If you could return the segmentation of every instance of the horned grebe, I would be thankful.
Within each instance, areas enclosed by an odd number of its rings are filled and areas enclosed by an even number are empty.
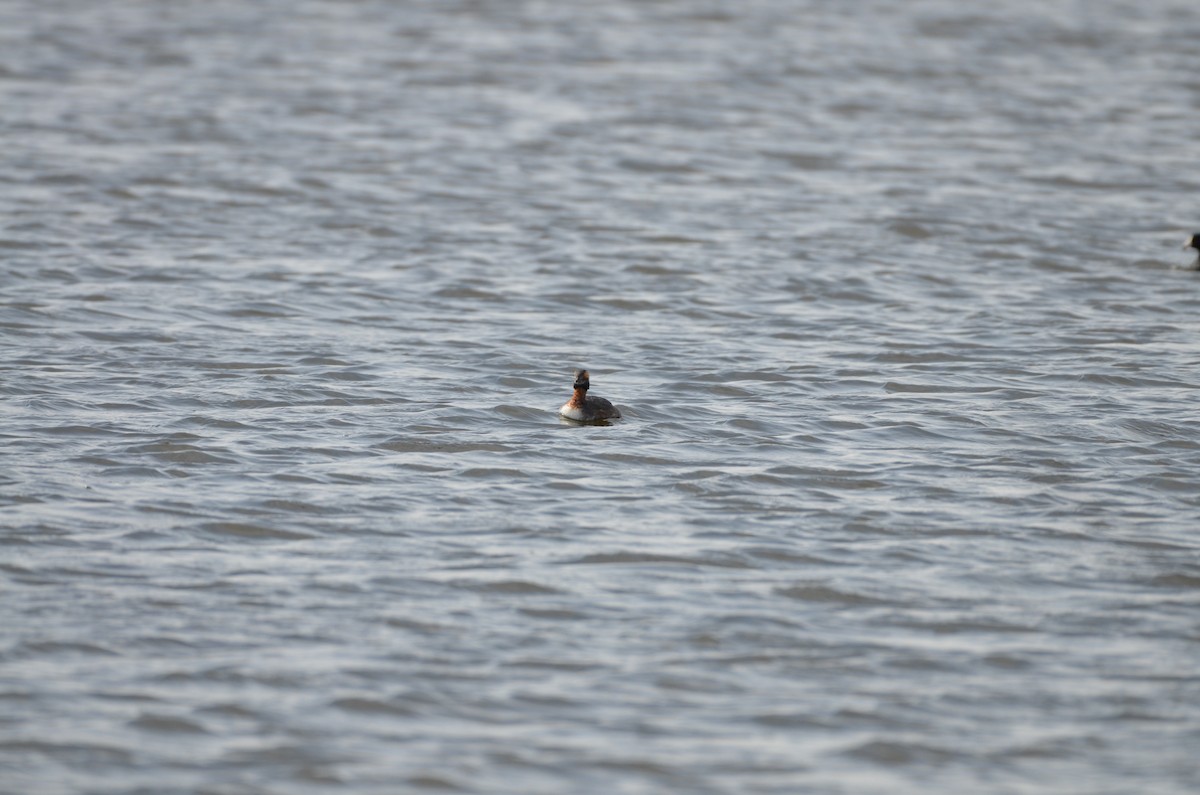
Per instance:
[[[1196,249],[1198,253],[1197,261],[1193,265],[1193,269],[1200,270],[1200,234],[1192,234],[1185,243],[1183,247],[1184,249],[1191,248]]]
[[[588,370],[575,370],[574,387],[574,393],[570,400],[560,408],[560,415],[568,419],[583,422],[620,418],[620,413],[607,399],[586,395],[590,385]]]

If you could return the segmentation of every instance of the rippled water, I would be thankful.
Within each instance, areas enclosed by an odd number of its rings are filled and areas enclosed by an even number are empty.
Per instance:
[[[1200,11],[1189,2],[685,2],[101,2],[13,0],[0,6],[0,439],[0,791],[7,793],[1191,793],[1200,789],[1200,418],[1200,280],[1178,245],[1196,227]],[[626,417],[609,428],[572,426],[555,417],[579,365]]]

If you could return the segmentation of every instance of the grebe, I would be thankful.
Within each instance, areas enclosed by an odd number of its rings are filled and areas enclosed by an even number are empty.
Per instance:
[[[574,379],[574,392],[572,398],[560,408],[560,415],[568,419],[583,422],[620,418],[620,413],[607,399],[586,395],[590,385],[588,370],[575,370]]]
[[[1193,264],[1193,269],[1200,270],[1200,234],[1192,234],[1185,243],[1183,247],[1185,249],[1192,248],[1197,250],[1198,256],[1196,263]]]

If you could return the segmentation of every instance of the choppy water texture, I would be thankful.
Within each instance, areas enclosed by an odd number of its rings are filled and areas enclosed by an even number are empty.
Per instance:
[[[1183,0],[756,2],[220,2],[12,0],[0,6],[1,392],[0,791],[7,793],[737,793],[1195,793],[1200,786],[1200,345],[1200,278],[1178,246],[1199,225],[1200,8]],[[579,365],[626,417],[611,427],[573,427],[555,417]]]

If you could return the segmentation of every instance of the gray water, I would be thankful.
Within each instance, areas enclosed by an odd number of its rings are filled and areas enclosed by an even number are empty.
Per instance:
[[[1191,0],[993,0],[484,2],[8,0],[0,5],[0,544],[0,790],[6,794],[499,793],[1192,793],[1200,791],[1200,279],[1179,244],[1199,226],[1200,10]],[[580,365],[625,417],[609,427],[569,425],[555,416]]]

